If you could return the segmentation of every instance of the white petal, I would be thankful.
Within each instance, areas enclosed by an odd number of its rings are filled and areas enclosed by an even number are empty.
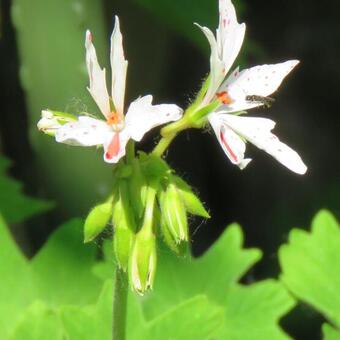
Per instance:
[[[270,95],[277,90],[283,80],[300,61],[295,60],[291,60],[282,63],[258,66],[243,70],[239,73],[236,69],[222,85],[218,91],[220,93],[225,91],[234,102],[222,107],[221,110],[225,112],[233,112],[250,109],[257,106],[261,106],[262,102],[250,101],[245,97],[254,95],[266,97]]]
[[[137,99],[131,103],[125,118],[126,130],[127,128],[132,139],[136,141],[140,141],[146,133],[150,130],[155,127],[169,122],[179,120],[182,116],[183,110],[176,105],[170,104],[152,105],[152,98],[151,94]]]
[[[233,164],[237,165],[240,169],[244,169],[251,160],[252,159],[245,159],[244,156],[246,145],[244,141],[231,129],[221,120],[221,116],[215,113],[211,113],[208,117],[209,121],[222,148],[229,159]]]
[[[85,116],[80,116],[78,120],[74,122],[67,123],[57,130],[55,137],[56,141],[62,143],[73,145],[83,146],[87,146],[102,145],[105,141],[109,133],[111,133],[111,129],[104,121]]]
[[[112,73],[112,96],[113,102],[117,111],[122,116],[124,112],[124,100],[125,92],[126,76],[128,63],[124,56],[124,52],[122,42],[122,36],[119,23],[119,19],[116,15],[115,20],[115,26],[113,32],[111,36],[111,52],[110,56]]]
[[[119,132],[111,132],[107,137],[104,144],[104,161],[108,163],[117,163],[124,155],[125,157],[126,149],[126,145],[130,138],[128,131],[125,129]]]
[[[90,93],[100,109],[104,116],[107,117],[110,112],[110,104],[109,97],[106,85],[105,69],[101,69],[97,59],[96,52],[94,46],[92,42],[92,36],[91,32],[87,29],[85,42],[86,54],[86,60],[87,68],[89,76],[90,85],[88,89]]]
[[[211,48],[210,65],[210,81],[208,89],[202,105],[208,104],[214,96],[217,90],[221,84],[226,74],[226,72],[222,58],[219,54],[218,46],[214,35],[209,28],[200,26],[201,25],[195,24],[200,28],[207,38],[209,42]]]
[[[275,126],[275,122],[271,120],[264,118],[244,117],[226,114],[220,114],[220,119],[235,132],[259,148],[265,151],[272,156],[278,161],[292,171],[299,174],[304,174],[307,170],[307,168],[298,154],[292,149],[278,139],[271,131]]]
[[[235,60],[239,52],[243,42],[246,28],[245,24],[238,24],[235,9],[233,5],[230,0],[219,0],[219,13],[220,17],[219,22],[219,26],[216,33],[217,38],[217,42],[219,50],[220,56],[224,62],[225,74],[228,72]]]

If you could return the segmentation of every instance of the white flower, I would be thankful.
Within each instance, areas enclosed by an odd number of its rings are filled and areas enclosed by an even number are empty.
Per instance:
[[[230,114],[263,105],[266,98],[277,90],[283,80],[288,74],[299,62],[295,59],[278,64],[258,66],[240,71],[236,68],[224,82],[224,79],[239,53],[245,35],[245,24],[238,24],[235,9],[230,0],[219,0],[219,26],[216,32],[216,36],[206,27],[199,26],[208,39],[211,48],[210,67],[210,82],[201,106],[205,106],[215,100],[221,101],[220,107],[208,115],[208,119],[224,151],[233,164],[238,165],[242,170],[252,159],[244,159],[245,145],[245,139],[268,153],[289,169],[299,174],[304,174],[307,168],[297,153],[278,139],[271,131],[276,124],[271,120],[263,118],[246,117]]]
[[[177,106],[172,104],[152,105],[152,96],[148,95],[137,99],[131,103],[127,111],[126,115],[124,115],[124,102],[126,75],[128,62],[125,60],[118,16],[115,20],[115,26],[111,38],[111,52],[110,57],[112,77],[111,97],[109,96],[106,85],[106,80],[105,69],[101,69],[98,62],[90,31],[86,32],[85,46],[86,50],[86,61],[90,84],[88,89],[106,120],[95,119],[88,116],[79,116],[76,121],[66,123],[59,127],[55,133],[55,138],[57,142],[82,146],[88,146],[103,145],[104,149],[104,160],[109,163],[117,163],[119,159],[125,155],[125,147],[130,138],[139,142],[147,132],[154,127],[172,121],[180,119],[182,115],[182,110]],[[42,125],[41,120],[38,124]]]

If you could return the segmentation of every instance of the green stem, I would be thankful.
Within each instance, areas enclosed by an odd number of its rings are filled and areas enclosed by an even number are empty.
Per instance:
[[[162,138],[160,140],[152,152],[152,154],[156,155],[160,157],[166,150],[173,140],[177,135],[180,132],[191,127],[192,127],[189,120],[188,119],[186,113],[185,113],[183,117],[179,120],[164,127],[161,131]]]
[[[127,295],[128,285],[127,276],[125,272],[117,266],[115,273],[115,278],[113,300],[113,319],[112,340],[125,340],[126,334],[126,323],[127,301]]]
[[[135,157],[135,144],[133,140],[130,140],[127,145],[126,157],[127,163],[132,163],[132,162]]]
[[[161,139],[152,152],[153,154],[161,157],[178,133],[186,129],[191,128],[200,128],[202,127],[200,122],[198,122],[203,116],[210,112],[211,107],[208,105],[206,109],[200,110],[199,106],[203,99],[208,89],[211,80],[211,76],[209,75],[202,85],[202,87],[197,96],[195,100],[185,111],[181,119],[164,127],[161,131],[162,138]],[[194,116],[196,112],[201,115],[198,117]],[[216,104],[214,104],[215,109]]]
[[[174,134],[174,135],[167,137],[162,137],[161,139],[153,150],[152,153],[153,154],[159,156],[159,157],[163,155],[163,154],[171,143],[174,138],[175,138],[177,134]]]

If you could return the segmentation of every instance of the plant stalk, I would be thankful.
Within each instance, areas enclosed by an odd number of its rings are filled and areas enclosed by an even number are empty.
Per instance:
[[[127,275],[122,269],[117,266],[115,273],[113,297],[113,319],[112,340],[125,340],[126,336],[126,323],[127,303],[128,283],[127,279]]]

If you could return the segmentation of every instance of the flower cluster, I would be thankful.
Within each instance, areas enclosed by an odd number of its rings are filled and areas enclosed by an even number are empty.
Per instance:
[[[277,64],[257,66],[239,71],[238,67],[225,79],[237,56],[243,43],[245,32],[245,24],[238,24],[235,9],[230,0],[219,0],[219,25],[216,31],[216,36],[206,27],[199,26],[208,39],[211,48],[210,67],[210,76],[208,88],[202,101],[200,107],[206,106],[217,101],[215,108],[207,117],[223,150],[232,163],[243,169],[252,160],[244,157],[246,145],[245,141],[248,141],[272,156],[289,169],[299,174],[304,174],[307,168],[297,153],[278,139],[271,131],[275,126],[275,122],[266,118],[245,117],[240,115],[243,111],[266,104],[271,101],[270,95],[277,90],[283,80],[288,74],[299,62],[296,59]]]
[[[111,39],[111,94],[107,90],[105,70],[99,66],[91,32],[87,31],[85,41],[87,71],[89,76],[89,91],[104,118],[99,120],[90,115],[75,116],[67,113],[44,110],[37,127],[60,143],[83,146],[102,146],[104,150],[104,162],[115,163],[113,191],[106,201],[94,207],[86,218],[84,229],[86,243],[99,235],[110,222],[113,227],[113,246],[119,268],[129,274],[131,287],[141,295],[152,287],[155,275],[157,259],[156,245],[159,234],[169,248],[179,255],[185,254],[189,238],[187,215],[191,214],[207,218],[211,217],[187,183],[177,176],[162,158],[162,154],[180,131],[189,128],[202,128],[210,124],[224,152],[232,163],[243,170],[252,159],[244,157],[247,141],[262,149],[295,173],[304,174],[307,168],[297,153],[277,138],[271,131],[276,123],[268,118],[247,117],[245,110],[261,106],[269,106],[274,100],[269,96],[277,90],[283,80],[297,64],[298,60],[291,60],[276,64],[258,66],[247,69],[229,72],[241,48],[245,33],[245,24],[238,24],[234,7],[230,0],[219,0],[219,24],[215,35],[206,27],[199,26],[207,38],[211,47],[210,73],[194,101],[185,111],[173,104],[152,105],[152,95],[141,96],[132,102],[125,113],[124,106],[126,76],[128,63],[125,59],[119,21],[117,17]],[[164,124],[169,124],[161,129],[161,140],[151,154],[140,153],[136,155],[134,149],[134,141],[139,142],[149,130]]]

